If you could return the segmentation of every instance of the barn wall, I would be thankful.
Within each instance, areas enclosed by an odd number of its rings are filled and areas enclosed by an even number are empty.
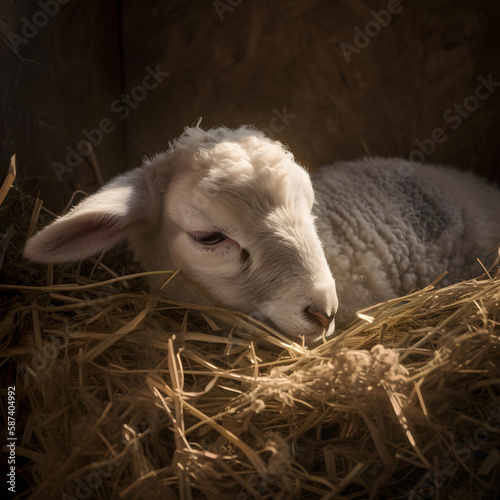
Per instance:
[[[74,0],[50,0],[26,1],[18,2],[2,2],[0,9],[2,40],[0,56],[2,69],[0,73],[2,134],[0,138],[2,166],[6,166],[6,159],[16,151],[18,162],[18,184],[27,192],[35,195],[39,192],[49,208],[59,211],[66,205],[75,189],[95,190],[100,183],[87,150],[80,143],[85,137],[85,132],[98,128],[102,119],[114,116],[109,104],[121,94],[123,85],[120,43],[120,14],[117,1],[89,2]],[[104,134],[100,141],[97,133],[91,134],[91,140],[96,143],[95,152],[102,177],[107,179],[125,168],[124,122],[115,119],[113,132]]]
[[[101,139],[94,133],[95,159],[105,181],[116,173],[139,164],[142,157],[163,149],[169,140],[202,116],[202,126],[254,123],[290,146],[298,160],[312,169],[335,160],[356,158],[365,154],[398,156],[471,168],[491,179],[500,180],[498,133],[500,126],[500,67],[498,30],[500,7],[497,1],[451,0],[373,0],[275,0],[223,0],[207,1],[109,0],[101,3],[78,0],[49,0],[59,5],[58,11],[24,43],[14,48],[12,34],[22,36],[26,18],[32,22],[41,9],[41,0],[0,3],[0,98],[0,168],[5,168],[11,153],[18,152],[19,184],[32,195],[40,191],[50,209],[61,210],[76,188],[93,191],[101,183],[85,154],[77,166],[68,164],[68,147],[76,151],[87,130],[104,129]],[[482,79],[493,81],[478,101],[473,97]],[[57,175],[55,163],[69,168]]]
[[[289,145],[300,161],[313,168],[334,160],[355,158],[367,154],[404,156],[472,168],[491,178],[498,178],[499,166],[498,142],[500,90],[493,91],[467,119],[453,109],[476,91],[481,76],[500,82],[499,44],[497,35],[500,10],[498,2],[435,0],[336,1],[320,0],[272,1],[161,2],[145,0],[139,8],[135,2],[125,0],[124,5],[124,45],[126,82],[129,87],[139,81],[146,64],[157,64],[170,75],[135,111],[127,123],[130,164],[138,163],[142,154],[156,151],[202,115],[204,126],[223,124],[233,126],[248,122],[274,131],[275,136]],[[363,39],[359,32],[367,29],[370,36]],[[419,141],[426,154],[412,153],[421,150],[415,141]],[[433,133],[440,142],[428,142]],[[466,103],[474,109],[475,104],[472,98]],[[356,50],[352,53],[342,42]]]

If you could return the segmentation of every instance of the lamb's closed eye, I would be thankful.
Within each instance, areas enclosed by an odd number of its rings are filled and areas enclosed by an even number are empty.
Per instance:
[[[240,245],[233,239],[220,232],[215,232],[202,232],[188,233],[191,239],[199,245],[199,247],[206,251],[218,252],[219,254],[224,252],[234,253],[240,250]]]
[[[194,233],[189,233],[189,234],[193,240],[204,245],[209,245],[207,246],[215,245],[224,241],[227,240],[227,236],[220,232],[198,232]]]

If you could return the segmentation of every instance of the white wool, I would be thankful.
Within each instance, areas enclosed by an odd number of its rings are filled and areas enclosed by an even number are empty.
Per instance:
[[[446,270],[449,274],[444,283],[476,276],[482,271],[476,258],[484,260],[495,251],[500,241],[500,191],[472,174],[441,166],[414,165],[404,160],[393,158],[367,158],[362,160],[338,163],[320,169],[312,178],[318,202],[314,209],[319,232],[331,270],[335,278],[340,304],[337,319],[340,324],[350,321],[357,311],[378,302],[406,294],[418,287],[425,287]]]

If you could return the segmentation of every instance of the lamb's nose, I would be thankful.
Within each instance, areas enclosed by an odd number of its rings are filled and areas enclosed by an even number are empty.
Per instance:
[[[320,323],[323,328],[327,329],[334,319],[334,314],[329,315],[324,311],[314,306],[307,306],[304,312],[307,318],[312,321],[316,323]]]

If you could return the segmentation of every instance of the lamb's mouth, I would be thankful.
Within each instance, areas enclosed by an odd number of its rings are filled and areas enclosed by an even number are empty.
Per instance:
[[[323,330],[321,334],[317,336],[296,334],[292,335],[288,335],[275,323],[271,319],[267,317],[263,318],[263,320],[261,316],[260,320],[275,331],[280,333],[292,342],[294,342],[300,345],[310,347],[314,347],[320,344],[323,339],[327,339],[333,335],[335,330],[335,318],[333,318],[327,328]]]
[[[335,319],[333,318],[330,323],[327,329],[325,329],[321,335],[313,338],[311,339],[307,337],[305,339],[305,344],[310,347],[315,347],[319,345],[323,340],[327,340],[330,337],[332,337],[335,331]]]

